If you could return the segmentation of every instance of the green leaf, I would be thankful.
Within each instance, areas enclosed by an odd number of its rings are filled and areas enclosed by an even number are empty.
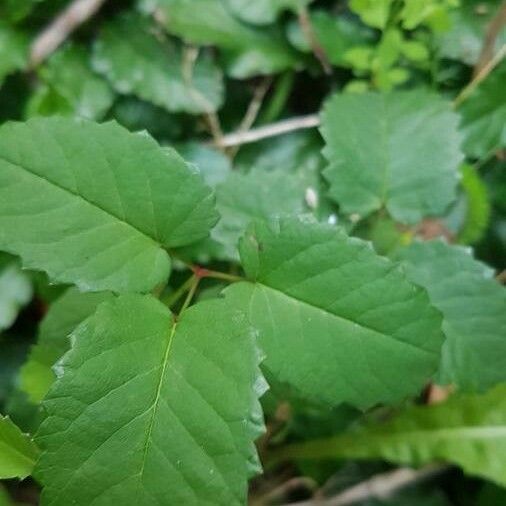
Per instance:
[[[371,31],[349,20],[339,16],[329,14],[327,11],[321,10],[311,12],[310,18],[312,27],[318,41],[324,50],[326,55],[331,63],[337,66],[349,66],[349,63],[345,56],[349,50],[356,46],[364,44],[371,40]],[[289,25],[288,32],[288,36],[291,42],[297,49],[308,53],[312,51],[310,44],[303,32],[298,22],[294,21]]]
[[[492,18],[496,13],[502,4],[501,0],[460,0],[460,7],[449,12],[450,24],[450,29],[441,33],[437,38],[437,42],[439,47],[439,52],[441,56],[461,61],[469,65],[473,65],[477,62],[483,46],[486,30]],[[506,41],[506,30],[502,29],[499,33],[495,45],[497,51]]]
[[[456,246],[452,246],[438,240],[414,244],[399,253],[399,257],[405,264],[408,277],[414,282],[426,288],[432,303],[444,315],[443,328],[446,338],[443,348],[439,380],[444,383],[454,383],[461,389],[469,391],[484,390],[500,382],[506,381],[506,292],[493,278],[493,270],[473,259],[470,250]]]
[[[327,225],[292,220],[281,220],[278,231],[260,223],[252,226],[240,244],[241,260],[250,283],[239,283],[227,289],[229,298],[248,310],[252,324],[258,330],[260,345],[266,356],[265,369],[278,381],[292,386],[301,397],[311,401],[334,405],[344,402],[363,408],[381,402],[397,402],[406,396],[418,392],[437,367],[442,339],[440,315],[430,306],[426,293],[406,280],[400,269],[387,259],[376,255],[369,244],[348,236],[342,231]]]
[[[184,53],[167,41],[163,41],[153,33],[153,27],[145,20],[140,17],[128,14],[117,18],[105,27],[96,42],[93,57],[93,68],[105,76],[118,93],[134,95],[173,112],[186,112],[194,114],[206,112],[215,112],[223,102],[223,85],[221,72],[207,55],[201,55],[194,63],[189,56],[185,58]]]
[[[228,301],[217,299],[197,304],[178,317],[177,324],[165,306],[151,296],[125,295],[99,306],[98,311],[74,332],[72,349],[61,362],[63,373],[44,401],[48,414],[36,437],[43,451],[35,473],[44,486],[43,503],[47,505],[136,504],[243,505],[246,499],[247,478],[258,465],[253,442],[263,427],[258,399],[261,389],[257,355],[252,332],[243,314],[232,308]]]
[[[204,180],[210,187],[214,188],[220,183],[224,182],[229,175],[232,169],[231,160],[222,151],[196,142],[188,142],[188,143],[177,145],[177,151],[190,163],[194,164],[201,173]]]
[[[30,14],[30,13],[38,2],[45,1],[43,0],[2,0],[0,7],[0,19],[5,20],[12,23],[20,21]]]
[[[217,206],[221,219],[211,233],[211,238],[223,245],[223,259],[234,260],[238,258],[237,247],[239,239],[244,233],[251,222],[258,220],[269,222],[285,216],[297,216],[311,211],[305,199],[307,191],[312,189],[301,175],[292,174],[289,178],[285,170],[278,170],[269,172],[254,170],[247,174],[232,172],[226,181],[216,187]],[[312,192],[316,195],[316,189]]]
[[[389,16],[392,0],[350,0],[350,9],[359,15],[364,23],[373,27],[382,29],[386,26]]]
[[[13,502],[12,502],[9,494],[5,488],[0,484],[0,506],[13,506]]]
[[[114,101],[114,95],[108,84],[101,78],[92,72],[88,62],[88,53],[84,47],[75,45],[68,45],[51,57],[46,65],[40,69],[39,74],[44,84],[32,96],[28,107],[30,115],[39,115],[70,114],[89,119],[102,119]]]
[[[481,83],[471,96],[465,100],[459,108],[462,115],[461,129],[464,136],[463,149],[468,156],[480,159],[486,158],[497,150],[506,147],[506,89],[504,85],[506,78],[506,64],[503,65],[490,74],[485,81]]]
[[[220,48],[223,52],[227,62],[228,72],[234,78],[243,79],[259,74],[269,74],[283,71],[294,66],[296,62],[296,56],[289,46],[276,29],[257,29],[243,23],[230,12],[226,4],[226,0],[143,0],[142,4],[145,10],[152,11],[156,8],[158,17],[165,25],[169,33],[180,36],[185,41],[196,44],[214,45]]]
[[[170,269],[170,260],[163,248],[186,245],[205,237],[216,220],[212,192],[203,183],[200,177],[173,151],[161,148],[146,134],[133,134],[114,123],[99,124],[60,118],[39,118],[23,123],[9,123],[0,128],[0,248],[21,256],[26,267],[46,271],[54,281],[75,283],[82,291],[147,291],[167,279]]]
[[[333,438],[289,447],[281,453],[283,457],[310,458],[381,458],[398,463],[416,466],[435,461],[442,460],[460,465],[466,473],[482,477],[506,486],[506,469],[502,456],[506,451],[506,385],[501,385],[484,395],[456,396],[442,404],[409,408],[393,419],[382,424],[373,425]]]
[[[253,1],[247,0],[226,0],[226,4],[235,15],[247,22],[255,24],[266,24],[273,23],[283,11],[287,10],[296,11],[300,8],[305,6],[314,0],[257,0]]]
[[[0,331],[9,328],[14,322],[19,312],[25,305],[29,303],[32,297],[33,291],[32,285],[27,274],[23,272],[18,264],[17,259],[7,258],[0,258]]]
[[[491,207],[488,195],[487,187],[474,167],[470,165],[465,164],[461,167],[462,177],[461,184],[465,197],[465,221],[462,228],[458,234],[458,242],[465,244],[472,244],[477,242],[484,236],[489,224]]]
[[[32,347],[28,360],[22,367],[20,377],[21,389],[27,394],[30,401],[37,404],[41,402],[56,378],[52,368],[60,358],[67,352],[70,347],[69,337],[72,331],[84,320],[94,313],[98,305],[112,297],[109,292],[89,293],[83,293],[74,288],[69,288],[58,300],[51,305],[40,326],[36,345]]]
[[[420,90],[408,92],[350,94],[346,95],[336,94],[326,105],[322,119],[322,132],[327,144],[324,153],[330,164],[323,173],[331,185],[330,194],[340,205],[345,213],[356,213],[362,217],[385,206],[393,218],[404,223],[416,223],[429,216],[442,214],[455,198],[458,175],[457,169],[463,157],[459,149],[460,139],[457,129],[458,116],[451,110],[449,103],[433,94]]]
[[[22,433],[20,429],[7,417],[0,416],[0,479],[19,478],[24,478],[31,474],[36,459],[38,455],[38,451],[36,446],[28,436]]]
[[[22,69],[26,66],[28,49],[29,43],[28,38],[25,34],[10,27],[0,22],[0,86],[1,86],[5,77],[14,72]]]

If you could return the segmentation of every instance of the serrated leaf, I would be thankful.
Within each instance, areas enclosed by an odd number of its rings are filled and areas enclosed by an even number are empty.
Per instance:
[[[214,45],[220,48],[226,57],[228,73],[234,78],[243,79],[259,74],[269,74],[279,72],[293,67],[296,62],[296,56],[289,46],[283,39],[277,29],[257,29],[243,23],[231,13],[226,4],[226,0],[145,0],[141,2],[145,10],[152,11],[156,10],[159,18],[165,25],[169,33],[179,36],[184,40],[195,44]]]
[[[23,33],[12,28],[0,22],[0,86],[7,75],[24,68],[26,64],[29,42],[27,36]]]
[[[261,220],[268,222],[282,217],[299,215],[311,212],[306,203],[305,197],[308,186],[303,177],[297,177],[296,173],[289,176],[283,169],[269,172],[254,170],[247,174],[232,172],[225,181],[216,187],[217,206],[221,219],[211,233],[211,238],[218,242],[223,248],[223,259],[236,260],[238,256],[237,247],[239,239],[244,233],[251,222]]]
[[[38,451],[36,446],[28,436],[22,433],[20,429],[7,417],[0,416],[0,479],[19,478],[24,478],[31,474],[36,459],[38,455]]]
[[[240,243],[241,260],[250,283],[239,283],[227,289],[230,299],[246,309],[253,325],[259,332],[259,343],[266,356],[264,363],[266,369],[277,381],[291,385],[305,399],[330,405],[346,402],[355,406],[366,407],[382,402],[396,402],[418,391],[437,368],[442,340],[441,317],[430,305],[426,293],[406,280],[404,275],[396,265],[384,258],[376,255],[369,244],[347,236],[343,231],[330,226],[291,219],[281,221],[277,231],[259,223],[252,227]]]
[[[330,194],[340,205],[345,213],[355,213],[363,217],[383,207],[398,221],[405,223],[416,223],[429,216],[442,214],[455,198],[458,175],[458,167],[463,157],[459,149],[460,136],[457,130],[458,116],[452,111],[448,102],[426,91],[419,90],[407,92],[349,94],[345,95],[337,94],[326,104],[322,119],[322,132],[327,144],[324,153],[330,164],[323,173],[331,185]]]
[[[114,94],[106,81],[92,72],[88,60],[89,55],[84,47],[75,45],[67,45],[64,49],[60,50],[51,57],[45,66],[40,69],[39,74],[43,83],[32,96],[28,105],[28,115],[74,115],[88,119],[101,119],[112,105],[114,98]]]
[[[506,385],[501,385],[484,395],[455,396],[442,404],[409,408],[393,419],[382,424],[373,425],[333,438],[290,447],[282,453],[284,457],[295,456],[299,458],[381,458],[398,463],[416,466],[430,462],[442,460],[459,465],[467,473],[485,478],[506,486],[506,468],[502,456],[506,451]]]
[[[183,53],[168,41],[161,40],[152,33],[154,28],[143,18],[128,14],[114,20],[105,26],[94,47],[93,60],[94,69],[104,75],[120,94],[132,94],[172,112],[186,112],[194,114],[206,112],[215,112],[220,106],[223,100],[223,84],[221,72],[207,55],[199,56],[194,63],[190,58],[185,58]]]
[[[148,291],[167,279],[170,269],[170,260],[163,248],[181,246],[204,238],[216,220],[211,190],[204,185],[201,179],[174,151],[162,148],[146,134],[132,134],[113,122],[100,125],[90,122],[59,118],[35,118],[25,123],[9,123],[0,128],[0,248],[21,256],[26,267],[46,271],[54,281],[75,283],[82,291]]]
[[[28,360],[22,367],[20,375],[20,387],[27,394],[30,401],[37,404],[41,402],[55,379],[53,367],[56,363],[70,348],[70,334],[80,323],[94,313],[98,305],[111,298],[112,294],[108,292],[90,293],[83,293],[74,288],[69,288],[61,297],[51,305],[40,326],[36,345],[32,347]]]
[[[253,1],[247,0],[225,0],[231,11],[237,16],[247,22],[257,24],[266,24],[273,23],[283,11],[287,10],[296,11],[314,0],[257,0]]]
[[[465,100],[459,108],[462,115],[461,129],[464,137],[463,149],[467,156],[482,159],[487,158],[496,150],[506,147],[506,89],[504,85],[506,78],[506,63],[490,74],[477,88],[472,95]]]
[[[14,322],[20,310],[31,300],[33,292],[31,281],[27,274],[22,271],[16,259],[9,258],[0,258],[0,331],[9,328]]]
[[[405,263],[408,277],[414,282],[426,288],[432,303],[443,315],[443,330],[446,336],[446,340],[443,346],[439,380],[444,383],[455,383],[460,389],[468,391],[481,391],[506,380],[506,292],[493,278],[493,270],[473,259],[468,249],[449,245],[440,240],[420,243],[414,243],[406,249],[399,252],[399,258]]]
[[[44,486],[43,503],[48,506],[66,505],[131,504],[238,505],[245,504],[248,477],[257,461],[253,442],[262,428],[260,408],[257,397],[260,391],[257,354],[251,330],[245,317],[222,298],[200,303],[185,311],[176,322],[165,306],[151,296],[125,295],[104,304],[74,332],[72,349],[62,360],[63,375],[55,384],[44,402],[48,415],[36,438],[43,450],[35,473]]]

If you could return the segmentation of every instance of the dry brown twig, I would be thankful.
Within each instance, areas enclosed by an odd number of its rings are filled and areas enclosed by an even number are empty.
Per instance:
[[[92,17],[99,10],[106,0],[74,0],[37,36],[31,46],[29,62],[31,68],[38,66],[44,61],[81,25]]]
[[[431,478],[449,469],[446,465],[433,464],[417,470],[406,468],[400,468],[384,473],[376,475],[369,479],[347,489],[333,497],[317,499],[313,499],[284,505],[285,506],[346,506],[361,501],[373,498],[379,499],[386,498],[406,487],[427,479]]]
[[[481,52],[473,72],[473,77],[477,77],[483,69],[494,57],[494,52],[497,39],[506,22],[506,1],[503,1],[496,14],[491,21],[488,26]]]

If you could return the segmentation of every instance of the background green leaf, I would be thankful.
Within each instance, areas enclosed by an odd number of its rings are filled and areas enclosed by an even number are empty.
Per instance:
[[[95,44],[93,59],[93,68],[104,75],[118,92],[124,94],[133,94],[171,112],[183,111],[195,114],[205,112],[214,112],[219,108],[223,100],[223,85],[221,72],[213,63],[209,55],[199,56],[195,61],[188,55],[158,34],[153,33],[154,29],[147,21],[138,16],[127,15],[116,19],[103,28],[102,32]]]
[[[500,382],[506,382],[506,291],[493,278],[493,270],[472,258],[470,250],[444,243],[444,241],[435,241],[415,243],[408,248],[399,252],[399,258],[405,262],[408,277],[414,282],[426,288],[432,303],[444,315],[443,328],[446,338],[443,348],[439,380],[444,383],[454,383],[461,389],[471,391],[484,390]]]
[[[13,478],[24,478],[30,475],[38,455],[38,451],[36,446],[28,436],[22,433],[18,427],[7,417],[0,416],[0,479]]]
[[[458,116],[451,110],[449,104],[437,96],[421,90],[406,92],[395,92],[387,94],[371,93],[356,95],[336,94],[325,106],[322,118],[322,134],[327,143],[324,153],[330,163],[323,173],[331,185],[330,194],[346,213],[354,213],[364,216],[384,206],[395,220],[405,223],[415,223],[428,216],[442,214],[455,198],[458,175],[457,170],[462,157],[459,147],[460,137],[457,131]]]

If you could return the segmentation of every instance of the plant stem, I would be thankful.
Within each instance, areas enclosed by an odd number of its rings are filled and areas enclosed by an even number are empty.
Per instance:
[[[258,122],[260,124],[265,124],[273,122],[280,116],[293,89],[295,75],[293,71],[287,71],[278,78],[275,84],[271,97],[267,102],[263,111],[260,115]]]
[[[167,297],[161,301],[166,304],[169,308],[173,306],[190,288],[196,276],[192,275],[175,291],[167,296]]]
[[[453,103],[454,107],[456,108],[470,96],[475,89],[492,71],[502,60],[506,55],[506,44],[504,44],[494,57],[488,62],[472,80],[460,93],[455,99]]]
[[[240,276],[235,275],[206,269],[204,277],[228,281],[231,282],[235,282],[244,281],[244,278]]]
[[[187,309],[191,302],[194,296],[198,286],[201,278],[195,275],[193,277],[192,275],[190,287],[186,298],[179,312],[179,316],[181,316],[183,312]]]

